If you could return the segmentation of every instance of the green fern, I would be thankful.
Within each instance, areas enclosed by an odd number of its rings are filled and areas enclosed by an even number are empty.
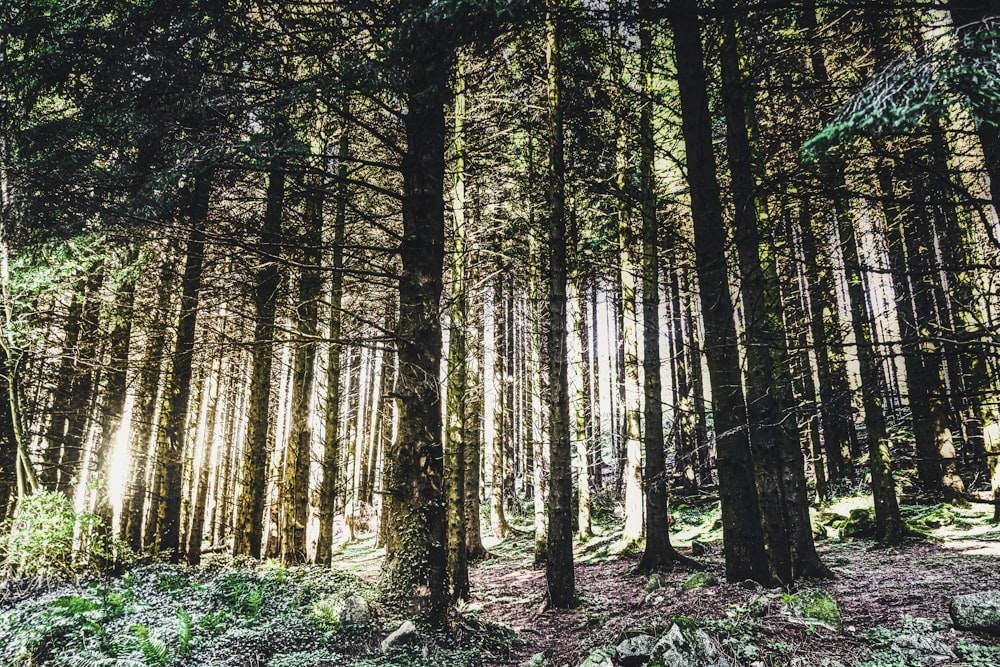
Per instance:
[[[136,637],[138,646],[144,657],[146,664],[152,667],[166,667],[170,660],[170,655],[165,640],[155,634],[151,634],[148,629],[143,625],[137,625],[133,627],[133,632]]]
[[[193,628],[192,617],[180,606],[177,611],[177,630],[179,646],[177,656],[184,657],[190,653],[190,649],[193,633]]]

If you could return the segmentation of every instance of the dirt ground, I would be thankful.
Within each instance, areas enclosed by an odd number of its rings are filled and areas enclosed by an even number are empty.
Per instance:
[[[518,665],[543,652],[551,665],[579,665],[593,648],[617,644],[623,637],[641,630],[664,631],[671,616],[689,616],[700,623],[708,619],[723,620],[727,629],[737,629],[728,649],[735,651],[750,642],[762,650],[760,659],[767,665],[798,664],[819,666],[840,663],[850,666],[869,660],[876,651],[869,631],[877,628],[898,629],[908,616],[939,622],[936,635],[953,648],[961,639],[987,645],[999,645],[995,641],[946,628],[949,599],[961,593],[1000,588],[1000,532],[984,523],[973,529],[938,531],[934,539],[884,549],[869,541],[844,542],[829,539],[818,543],[823,559],[836,572],[835,580],[805,583],[826,590],[837,601],[844,624],[841,632],[790,623],[780,612],[780,591],[770,594],[739,584],[724,583],[683,593],[681,586],[693,571],[682,569],[663,573],[663,586],[647,596],[644,589],[649,577],[635,574],[636,556],[607,554],[615,537],[596,538],[577,553],[576,579],[580,605],[573,610],[544,610],[544,570],[532,567],[530,536],[519,536],[492,547],[492,557],[471,570],[473,594],[467,609],[480,608],[483,618],[508,624],[518,630],[527,642],[498,665]],[[720,546],[714,543],[700,559],[721,583],[724,578]],[[748,609],[755,595],[768,603],[764,614],[751,619]]]

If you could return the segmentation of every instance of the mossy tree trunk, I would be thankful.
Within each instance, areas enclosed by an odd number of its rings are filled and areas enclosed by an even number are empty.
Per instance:
[[[561,20],[559,0],[547,0],[545,22],[545,50],[547,69],[548,118],[547,125],[550,143],[547,184],[548,208],[547,242],[549,247],[548,296],[548,399],[550,438],[550,490],[549,494],[546,569],[547,594],[550,605],[557,608],[568,608],[575,603],[575,583],[572,536],[572,484],[566,317],[567,295],[567,267],[565,197],[564,131],[562,112]]]
[[[265,209],[259,240],[259,248],[263,261],[254,278],[254,333],[246,434],[240,471],[240,489],[234,534],[234,554],[260,558],[263,540],[264,507],[267,495],[268,439],[270,424],[275,331],[275,316],[283,277],[280,262],[280,241],[285,192],[285,178],[284,159],[279,157],[274,159],[269,167]]]
[[[449,606],[446,545],[447,539],[439,379],[442,339],[439,306],[443,283],[444,236],[445,115],[444,106],[449,77],[447,63],[432,57],[429,62],[411,64],[407,113],[404,120],[407,144],[401,167],[403,179],[403,236],[400,248],[402,270],[399,283],[400,310],[396,338],[398,357],[397,397],[399,409],[398,437],[391,450],[386,452],[385,501],[390,505],[386,515],[392,523],[387,533],[386,554],[380,586],[382,600],[408,603],[422,621],[443,626]]]

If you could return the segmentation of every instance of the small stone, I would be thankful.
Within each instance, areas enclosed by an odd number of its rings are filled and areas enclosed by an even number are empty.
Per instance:
[[[957,596],[949,604],[949,613],[954,624],[957,629],[1000,634],[1000,590],[989,590]]]
[[[387,653],[392,649],[398,646],[416,643],[419,638],[419,634],[415,625],[410,621],[406,619],[397,630],[392,633],[381,642],[381,649],[383,653]]]
[[[528,660],[522,663],[521,663],[520,667],[544,667],[547,663],[545,653],[541,652],[535,654]]]
[[[730,667],[729,661],[717,648],[713,640],[702,630],[693,625],[691,621],[687,620],[683,629],[680,624],[674,623],[668,631],[654,646],[652,650],[652,657],[665,667]]]
[[[651,573],[644,586],[644,591],[648,593],[663,587],[663,581],[662,576],[658,573]]]
[[[610,647],[605,647],[594,650],[590,653],[585,661],[579,667],[614,667],[615,649]]]
[[[637,667],[647,662],[651,656],[653,647],[656,643],[656,638],[646,634],[642,634],[633,637],[627,638],[620,643],[616,648],[619,664],[623,667]]]

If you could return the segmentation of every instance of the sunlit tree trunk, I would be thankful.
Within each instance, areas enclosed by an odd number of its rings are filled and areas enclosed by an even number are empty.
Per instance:
[[[156,532],[154,550],[177,563],[180,557],[182,471],[184,466],[185,436],[191,383],[193,354],[201,284],[205,244],[204,226],[207,221],[212,184],[212,171],[205,171],[195,177],[188,210],[185,217],[190,230],[186,248],[187,256],[181,281],[181,306],[177,335],[164,388],[156,450],[156,474],[158,490]]]
[[[210,474],[212,470],[216,439],[218,435],[216,421],[220,395],[224,393],[221,387],[223,382],[222,371],[225,361],[220,354],[215,361],[205,381],[207,386],[208,402],[204,423],[202,455],[198,466],[194,492],[195,499],[192,508],[186,553],[188,564],[197,565],[201,562],[201,550],[205,535],[205,520],[207,509]],[[221,330],[225,330],[225,316]],[[216,471],[220,477],[223,471]]]
[[[590,481],[589,448],[592,431],[588,428],[590,407],[589,403],[590,367],[589,354],[590,348],[586,291],[585,286],[578,284],[576,290],[576,307],[574,311],[575,331],[579,341],[580,351],[580,379],[576,394],[575,437],[577,468],[577,533],[582,538],[587,538],[593,534],[591,519],[590,497],[591,485]]]
[[[465,443],[464,504],[466,532],[466,549],[468,560],[475,561],[483,559],[487,554],[482,541],[480,509],[481,467],[484,442],[483,437],[484,406],[483,393],[483,299],[481,293],[477,294],[468,290],[468,285],[476,285],[478,276],[474,265],[467,266],[466,297],[467,314],[465,335],[467,368],[464,427],[463,438]]]
[[[349,193],[347,180],[350,137],[346,125],[341,130],[338,146],[337,191],[333,224],[332,270],[329,290],[331,306],[329,329],[330,341],[327,350],[327,385],[322,478],[319,493],[319,535],[317,543],[316,563],[326,565],[330,564],[332,554],[333,524],[336,501],[337,486],[341,472],[340,467],[341,443],[340,435],[341,399],[342,306],[344,290],[343,271],[344,265],[343,248],[346,236],[347,208]]]
[[[494,357],[493,373],[495,390],[495,398],[493,408],[493,437],[490,448],[491,454],[490,513],[491,526],[494,537],[502,539],[508,536],[510,529],[505,515],[504,490],[505,449],[504,440],[507,417],[505,396],[510,389],[507,385],[505,374],[506,331],[508,324],[505,317],[504,301],[506,297],[505,292],[505,282],[502,267],[494,282],[493,291]]]
[[[455,158],[452,206],[453,212],[451,291],[447,385],[445,460],[446,503],[448,527],[448,560],[450,595],[452,600],[466,599],[469,594],[469,579],[466,534],[467,517],[464,506],[466,495],[466,452],[479,444],[466,441],[468,372],[466,339],[467,321],[466,217],[465,184],[466,155],[465,140],[465,75],[464,62],[460,56],[455,75],[453,148]]]

